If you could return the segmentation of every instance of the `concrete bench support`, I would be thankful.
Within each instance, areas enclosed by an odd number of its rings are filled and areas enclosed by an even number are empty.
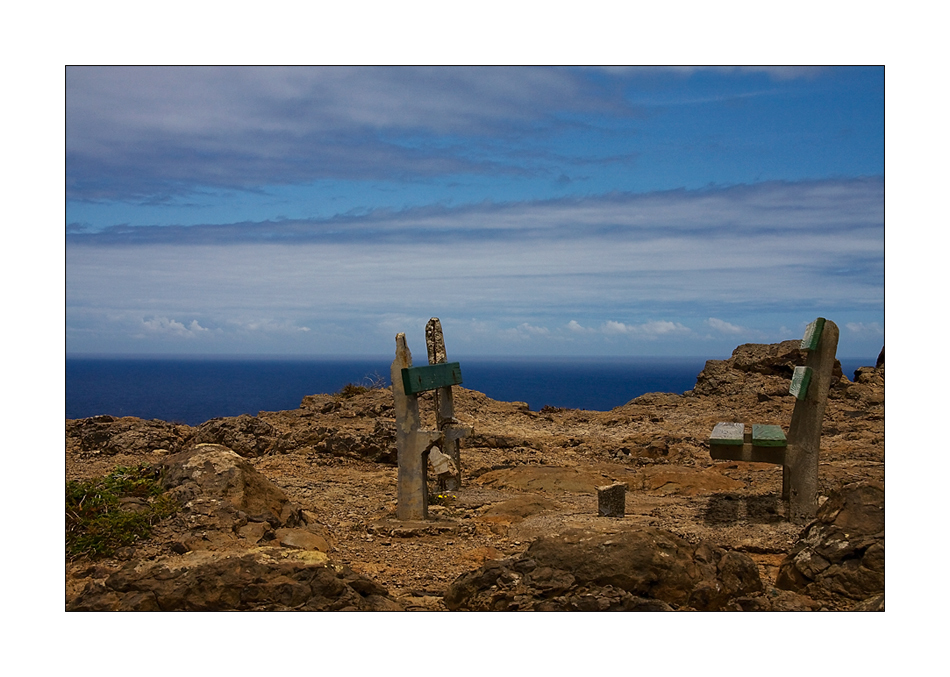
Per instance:
[[[394,398],[398,471],[397,476],[397,518],[401,520],[424,520],[428,518],[427,462],[429,449],[440,439],[441,435],[438,430],[432,431],[422,429],[417,395],[406,393],[403,378],[403,370],[412,367],[411,355],[403,332],[396,335],[396,353],[391,369],[392,387]]]
[[[801,523],[809,521],[815,517],[817,510],[818,469],[821,430],[828,393],[832,383],[832,376],[839,334],[839,330],[835,323],[818,318],[823,327],[816,329],[817,336],[813,337],[807,333],[801,347],[808,350],[804,367],[811,373],[805,396],[796,402],[789,428],[783,485],[783,493],[787,496],[790,520]]]

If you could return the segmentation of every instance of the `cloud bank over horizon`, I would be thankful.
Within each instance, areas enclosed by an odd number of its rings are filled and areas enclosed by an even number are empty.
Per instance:
[[[452,353],[478,355],[725,355],[740,343],[794,339],[819,314],[842,327],[841,356],[875,356],[883,342],[883,74],[874,69],[702,70],[646,69],[68,69],[67,73],[67,351],[73,353],[311,354],[389,354],[397,331],[421,347],[422,328],[430,316],[441,317]]]

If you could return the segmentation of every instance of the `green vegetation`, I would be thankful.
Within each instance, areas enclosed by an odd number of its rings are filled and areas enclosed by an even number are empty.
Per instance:
[[[346,399],[375,390],[381,390],[388,387],[386,379],[375,372],[373,375],[367,375],[363,380],[363,384],[348,383],[340,390],[335,394],[342,399]]]
[[[149,536],[153,525],[176,511],[179,507],[171,498],[163,494],[160,471],[146,464],[133,467],[117,467],[107,476],[87,481],[66,481],[66,557],[72,559],[85,555],[94,558],[112,556],[118,548],[132,545],[136,542]],[[121,506],[122,499],[141,499],[137,501],[126,501],[126,507]]]
[[[348,383],[336,394],[343,399],[348,399],[367,392],[371,389],[365,386],[349,383]]]

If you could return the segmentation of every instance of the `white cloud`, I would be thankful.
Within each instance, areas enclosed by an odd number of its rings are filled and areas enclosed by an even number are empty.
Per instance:
[[[518,325],[517,327],[505,330],[500,332],[503,337],[528,340],[534,337],[540,337],[547,336],[551,333],[549,329],[544,327],[535,326],[526,322]]]
[[[254,332],[274,332],[278,333],[297,332],[309,332],[310,328],[306,326],[297,326],[292,320],[275,320],[271,318],[264,318],[262,319],[240,320],[229,320],[228,324],[235,326],[241,331]]]
[[[848,330],[856,334],[875,335],[883,335],[883,329],[879,323],[875,322],[868,323],[854,322],[850,322],[845,325]]]
[[[533,326],[527,323],[523,323],[518,326],[519,330],[529,334],[536,335],[546,335],[550,333],[548,329],[544,327]]]
[[[142,325],[151,332],[188,338],[193,338],[202,333],[209,332],[209,329],[203,327],[194,319],[187,327],[182,323],[167,317],[154,317],[149,320],[142,320]]]
[[[596,330],[582,326],[575,320],[571,320],[566,326],[567,330],[573,333],[586,334],[595,332]]]
[[[607,335],[615,335],[620,334],[641,336],[648,337],[655,337],[667,335],[686,334],[692,333],[690,329],[682,324],[677,322],[667,321],[651,321],[638,325],[628,325],[620,322],[612,321],[606,321],[602,327],[601,331]]]
[[[744,328],[719,319],[710,317],[706,320],[706,324],[710,326],[713,329],[724,334],[740,334],[746,331]]]

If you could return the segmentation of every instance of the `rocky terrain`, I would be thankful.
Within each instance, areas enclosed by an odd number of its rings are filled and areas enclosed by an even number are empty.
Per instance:
[[[852,381],[838,369],[829,396],[822,433],[818,518],[809,525],[791,524],[784,518],[779,465],[711,461],[706,437],[719,420],[788,425],[794,402],[787,389],[793,368],[803,360],[796,340],[778,344],[738,346],[729,360],[708,361],[693,390],[683,394],[650,393],[607,412],[548,408],[531,412],[525,403],[496,401],[460,386],[455,389],[456,417],[475,431],[462,445],[463,487],[450,493],[431,485],[430,521],[409,524],[396,521],[396,460],[392,393],[386,388],[306,396],[298,409],[211,420],[197,427],[106,415],[66,422],[66,474],[69,481],[105,476],[117,466],[151,465],[161,470],[161,487],[178,509],[153,527],[152,535],[103,558],[66,560],[66,610],[465,610],[884,610],[884,363],[860,368]],[[626,512],[623,518],[598,517],[596,486],[626,483]],[[122,509],[141,510],[146,499],[126,499]],[[423,398],[422,410],[434,427],[432,399]]]

